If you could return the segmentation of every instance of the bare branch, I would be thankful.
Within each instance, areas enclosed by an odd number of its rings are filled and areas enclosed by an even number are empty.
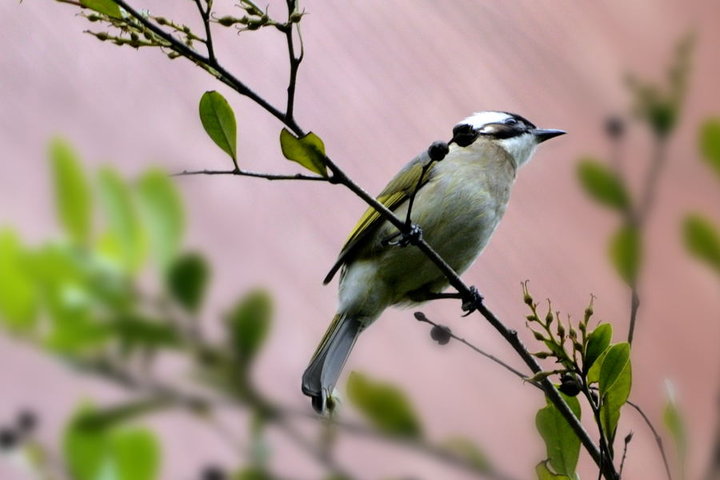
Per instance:
[[[314,181],[319,181],[332,183],[331,179],[325,177],[299,174],[292,174],[288,175],[278,174],[272,174],[247,171],[239,169],[234,169],[232,170],[193,170],[195,171],[184,170],[180,172],[172,174],[171,176],[184,176],[207,175],[227,175],[244,176],[256,178],[261,178],[269,180],[291,180]]]

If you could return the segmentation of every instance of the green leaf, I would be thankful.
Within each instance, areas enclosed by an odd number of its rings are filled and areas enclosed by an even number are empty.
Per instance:
[[[138,186],[138,199],[145,226],[147,230],[153,255],[157,260],[161,269],[166,270],[176,255],[181,243],[185,225],[184,213],[180,196],[172,182],[165,172],[158,170],[150,170],[141,177]]]
[[[697,214],[690,214],[684,219],[683,226],[683,234],[685,246],[692,255],[704,262],[720,274],[720,233],[716,227],[708,220]]]
[[[549,402],[546,406],[538,411],[536,415],[536,426],[545,443],[549,462],[555,472],[573,479],[577,478],[575,471],[577,465],[580,449],[580,440],[555,405]],[[581,411],[579,402],[576,397],[569,397],[560,393],[576,417],[581,419]]]
[[[580,159],[577,172],[580,183],[588,194],[599,203],[609,207],[614,208],[620,211],[624,211],[628,209],[630,204],[630,198],[624,184],[614,171],[595,159],[588,157]]]
[[[323,141],[315,134],[311,132],[299,138],[295,136],[285,128],[283,128],[280,135],[280,142],[283,155],[288,159],[298,163],[307,169],[324,177],[328,177],[325,162],[325,149]]]
[[[720,117],[712,118],[703,123],[700,130],[700,149],[704,158],[711,168],[720,176]]]
[[[202,96],[199,105],[199,114],[203,127],[212,140],[224,151],[231,157],[235,166],[237,167],[237,148],[236,144],[237,140],[236,123],[234,112],[224,97],[216,91],[207,91]]]
[[[160,448],[156,437],[149,431],[142,429],[100,429],[91,427],[83,420],[88,415],[93,415],[94,407],[86,405],[80,408],[73,416],[66,426],[63,436],[63,447],[64,459],[70,473],[75,480],[156,480],[159,471]]]
[[[621,278],[629,285],[635,284],[642,262],[642,248],[639,234],[636,228],[623,226],[610,238],[609,255],[611,260]]]
[[[28,272],[24,261],[25,253],[16,234],[8,229],[0,230],[0,281],[0,321],[12,329],[22,329],[34,326],[37,310],[37,295],[34,283]]]
[[[78,480],[96,480],[99,476],[107,453],[108,443],[105,433],[96,429],[83,428],[81,421],[83,416],[93,411],[92,407],[84,406],[76,412],[68,423],[63,434],[62,445],[65,463],[72,477]]]
[[[160,462],[160,446],[157,439],[153,433],[145,429],[134,429],[115,432],[110,436],[110,447],[112,456],[118,475],[118,480],[154,480],[158,478],[158,474]]]
[[[233,474],[231,478],[233,480],[271,480],[274,478],[269,474],[261,469],[251,467],[244,469]]]
[[[80,244],[87,244],[88,239],[91,232],[91,198],[90,187],[77,157],[68,144],[60,139],[56,139],[51,142],[49,152],[53,170],[56,201],[60,222],[67,232],[71,239]]]
[[[249,366],[266,338],[271,324],[272,302],[268,293],[263,290],[256,290],[249,293],[241,299],[227,317],[227,323],[230,330],[230,335],[234,352],[240,365],[245,369]]]
[[[468,439],[463,437],[452,437],[442,442],[442,447],[453,454],[465,459],[479,472],[488,472],[492,471],[492,466],[487,456],[475,443]]]
[[[630,344],[623,342],[612,346],[608,350],[600,370],[599,383],[599,392],[601,399],[600,417],[603,429],[611,444],[614,439],[620,415],[621,408],[626,402],[630,393],[632,382],[632,372],[630,358]]]
[[[538,480],[570,480],[569,476],[554,473],[549,469],[547,465],[547,461],[543,461],[536,465],[536,472]]]
[[[583,370],[587,373],[596,361],[609,346],[612,338],[612,324],[605,323],[597,326],[588,336],[583,365]]]
[[[130,190],[118,173],[109,168],[103,168],[99,176],[99,187],[100,197],[107,215],[107,220],[110,234],[116,239],[119,250],[125,266],[128,271],[134,272],[140,267],[144,254],[144,236],[135,207],[132,201]]]
[[[184,308],[193,313],[197,312],[202,302],[206,287],[209,274],[209,268],[206,262],[202,256],[196,253],[186,253],[175,260],[170,267],[166,279],[168,289],[173,296]]]
[[[595,361],[588,371],[587,376],[587,383],[590,384],[599,382],[601,368],[609,349],[606,349]]]
[[[173,406],[173,401],[168,398],[158,397],[129,402],[114,406],[101,409],[88,409],[76,415],[75,420],[75,427],[87,431],[98,431],[107,430],[117,426],[122,423],[163,408]]]
[[[410,402],[405,394],[396,387],[390,384],[375,381],[357,372],[352,372],[349,377],[347,385],[347,393],[350,401],[376,428],[388,434],[409,437],[417,437],[421,435],[422,431],[419,420]]]
[[[120,19],[122,18],[122,14],[120,8],[116,3],[111,0],[81,0],[80,2],[83,7],[91,9],[97,12],[108,16],[113,18]]]
[[[131,349],[137,347],[149,348],[172,347],[177,347],[180,343],[180,338],[174,326],[164,322],[141,317],[141,316],[128,314],[119,317],[110,324],[110,328],[117,338],[126,348]]]

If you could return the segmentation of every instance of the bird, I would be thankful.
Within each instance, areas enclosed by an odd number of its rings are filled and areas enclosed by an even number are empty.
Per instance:
[[[409,207],[411,221],[426,242],[460,275],[470,267],[487,244],[506,210],[518,169],[528,162],[540,143],[567,132],[555,129],[540,129],[520,115],[502,111],[480,111],[455,124],[453,140],[440,146],[440,156],[432,147],[409,162],[389,182],[376,199],[401,219],[406,219]],[[408,246],[399,230],[371,207],[365,211],[345,242],[334,265],[323,281],[327,285],[340,270],[337,312],[315,351],[302,377],[302,392],[311,398],[311,406],[321,415],[334,408],[334,389],[352,349],[361,332],[371,324],[390,306],[411,306],[437,297],[449,285],[445,275],[417,247]]]

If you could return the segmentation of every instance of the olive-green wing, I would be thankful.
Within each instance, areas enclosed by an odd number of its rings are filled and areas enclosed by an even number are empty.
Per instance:
[[[381,193],[375,198],[392,212],[406,200],[418,184],[424,166],[429,161],[428,154],[424,153],[417,157],[407,165],[392,179]],[[322,282],[325,284],[329,283],[337,272],[359,248],[363,246],[365,241],[384,221],[381,216],[373,207],[369,207],[363,214],[358,222],[351,232],[342,249],[335,264]],[[418,189],[425,185],[432,178],[433,162],[427,170],[424,175]]]

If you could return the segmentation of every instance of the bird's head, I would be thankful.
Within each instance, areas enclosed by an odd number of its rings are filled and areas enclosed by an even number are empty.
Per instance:
[[[479,139],[494,142],[510,154],[518,167],[526,163],[532,156],[537,145],[547,140],[566,133],[562,130],[552,129],[539,129],[532,123],[520,115],[506,112],[494,111],[485,111],[476,113],[456,124],[455,130],[472,128],[472,132]]]

